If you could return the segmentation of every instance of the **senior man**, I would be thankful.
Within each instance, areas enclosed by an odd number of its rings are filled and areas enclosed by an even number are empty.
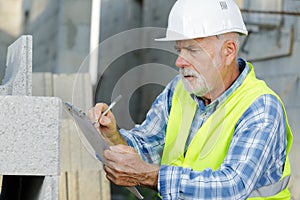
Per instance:
[[[284,107],[279,97],[262,81],[257,79],[252,64],[242,59],[237,57],[239,46],[239,34],[248,35],[238,6],[231,0],[178,0],[170,12],[166,37],[157,41],[175,41],[175,47],[178,53],[176,64],[179,69],[179,75],[174,78],[157,98],[148,113],[144,122],[131,130],[118,130],[113,113],[109,112],[106,116],[100,117],[99,122],[96,126],[106,139],[115,145],[105,152],[106,159],[105,168],[108,179],[118,185],[129,186],[140,185],[156,189],[161,199],[290,199],[290,194],[287,187],[290,175],[290,169],[288,155],[292,141],[292,135],[288,122]],[[97,119],[106,108],[107,104],[99,103],[89,113],[91,120]]]

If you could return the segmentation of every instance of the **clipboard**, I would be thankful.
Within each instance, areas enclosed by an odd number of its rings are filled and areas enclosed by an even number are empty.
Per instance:
[[[99,161],[100,161],[104,164],[105,163],[104,152],[109,146],[105,140],[98,132],[84,111],[73,105],[69,102],[64,102],[64,106],[65,106],[67,111],[73,118],[77,125],[80,129],[84,136],[84,137],[91,147]],[[134,194],[138,199],[142,199],[144,198],[140,193],[136,187],[125,187]]]

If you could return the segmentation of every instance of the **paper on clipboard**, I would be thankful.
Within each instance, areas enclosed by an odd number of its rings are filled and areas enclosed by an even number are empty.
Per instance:
[[[108,147],[109,146],[106,142],[104,138],[100,135],[89,119],[86,115],[85,112],[68,102],[64,102],[64,104],[67,109],[69,113],[73,118],[83,134],[86,140],[94,151],[96,157],[103,163],[105,163],[104,152]],[[129,190],[139,199],[143,199],[143,197],[139,192],[136,187],[125,187]]]

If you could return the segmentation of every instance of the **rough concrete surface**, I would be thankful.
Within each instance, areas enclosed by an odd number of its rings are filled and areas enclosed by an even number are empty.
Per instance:
[[[10,175],[60,175],[60,137],[61,101],[59,98],[53,97],[39,97],[17,96],[0,96],[0,103],[1,107],[0,118],[0,160],[2,161],[0,164],[0,170],[1,174]]]

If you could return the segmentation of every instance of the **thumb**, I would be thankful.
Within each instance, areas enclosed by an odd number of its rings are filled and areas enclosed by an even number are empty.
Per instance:
[[[100,119],[99,123],[103,126],[109,126],[111,122],[110,118],[106,116],[102,116]]]

